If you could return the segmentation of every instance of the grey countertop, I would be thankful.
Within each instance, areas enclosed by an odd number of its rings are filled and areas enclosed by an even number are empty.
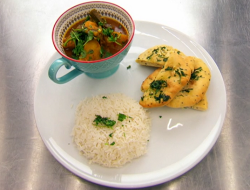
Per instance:
[[[250,189],[250,130],[249,126],[250,116],[250,24],[250,2],[246,0],[215,0],[203,1],[195,0],[183,1],[179,0],[151,1],[141,1],[134,4],[119,0],[113,2],[122,6],[130,13],[135,20],[146,20],[163,24],[179,30],[189,36],[205,48],[217,64],[225,83],[227,95],[227,112],[221,133],[215,145],[204,159],[188,172],[173,180],[157,186],[145,188],[146,189],[190,189],[195,190],[202,189],[231,190]],[[53,157],[45,146],[38,132],[34,115],[34,95],[40,75],[46,65],[48,60],[55,52],[51,39],[51,32],[54,23],[61,13],[70,7],[81,2],[76,0],[67,1],[63,0],[46,0],[42,1],[28,0],[23,1],[7,0],[1,0],[0,5],[0,189],[17,189],[21,190],[38,189],[108,189],[110,188],[97,185],[80,178],[66,169]]]

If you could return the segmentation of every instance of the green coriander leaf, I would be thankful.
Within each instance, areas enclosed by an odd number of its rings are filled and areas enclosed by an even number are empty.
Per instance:
[[[128,117],[124,114],[120,113],[118,115],[118,120],[121,121],[122,121]]]
[[[78,40],[77,45],[76,43],[76,47],[71,51],[77,56],[79,56],[83,51],[83,41],[82,40]]]
[[[154,80],[150,85],[151,88],[154,89],[161,89],[163,87],[167,87],[167,82],[164,80]]]
[[[79,57],[80,58],[85,58],[87,55],[86,51],[84,50],[83,49]]]
[[[173,67],[169,67],[169,66],[165,69],[166,71],[171,70],[169,71],[173,70]]]
[[[93,54],[95,52],[92,50],[93,49],[89,50],[88,54]]]
[[[105,126],[109,128],[112,128],[116,123],[116,121],[112,120],[108,119],[110,118],[104,117],[99,116],[101,115],[96,115],[96,117],[93,122],[95,124],[93,125],[100,126]]]
[[[111,36],[111,35],[113,32],[114,31],[110,28],[103,28],[102,33],[107,36]]]
[[[118,41],[117,43],[117,39],[119,39],[121,35],[121,33],[119,36],[115,35],[110,35],[112,36],[108,37],[108,41],[113,42],[114,42],[119,45],[122,46]]]

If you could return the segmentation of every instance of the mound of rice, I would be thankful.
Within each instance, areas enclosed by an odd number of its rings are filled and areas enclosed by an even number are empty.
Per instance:
[[[108,167],[119,167],[132,160],[145,154],[147,149],[147,144],[149,140],[150,134],[151,121],[147,112],[139,103],[123,94],[119,93],[116,94],[100,95],[81,101],[77,108],[75,125],[72,132],[74,141],[78,150],[92,163],[96,163]],[[100,115],[102,117],[107,117],[112,120],[116,120],[116,124],[111,128],[103,126],[97,126],[92,122],[96,119],[96,115]],[[118,120],[118,114],[121,113],[127,116],[125,120],[121,121]]]

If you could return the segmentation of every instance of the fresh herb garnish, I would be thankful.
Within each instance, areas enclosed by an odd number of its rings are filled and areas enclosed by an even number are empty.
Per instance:
[[[158,48],[153,50],[152,51],[151,55],[150,55],[145,59],[151,59],[151,58],[153,55],[158,53],[159,49]]]
[[[126,68],[129,69],[131,68],[131,65],[130,65]]]
[[[147,59],[149,59],[147,60],[151,59],[152,55],[153,57],[153,53],[146,58]]]
[[[184,69],[179,68],[181,69],[176,69],[175,72],[179,77],[179,84],[181,82],[181,78],[182,76],[186,76],[186,75],[182,70]]]
[[[107,97],[105,96],[101,97],[104,99],[107,99]]]
[[[106,23],[99,21],[101,22],[98,22],[99,27],[100,26],[104,26],[105,24]]]
[[[101,58],[106,58],[111,56],[114,55],[109,52],[104,50],[102,46],[100,51],[101,55]]]
[[[164,70],[168,71],[172,71],[173,69],[173,67],[169,67],[169,66]]]
[[[168,58],[164,58],[163,61],[166,62],[167,62]]]
[[[161,102],[161,99],[164,103],[164,101],[168,101],[170,98],[170,96],[168,95],[166,95],[162,93],[160,93],[158,97],[156,96],[154,96],[155,100]]]
[[[116,41],[120,38],[121,34],[117,35],[115,32],[115,34],[110,36],[109,38],[108,36],[108,40],[109,42],[113,42],[121,46],[123,45]]]
[[[111,133],[110,132],[109,137],[113,137],[113,133]]]
[[[141,99],[142,102],[144,100],[144,96],[142,96]]]
[[[197,80],[201,77],[197,75],[200,73],[198,72],[202,71],[202,67],[198,67],[200,68],[195,69],[193,73],[191,75],[190,79],[193,80]]]
[[[114,31],[110,28],[103,28],[103,29],[102,33],[107,36],[111,36],[111,35],[113,32]]]
[[[100,126],[105,126],[109,128],[112,128],[116,123],[116,121],[112,120],[111,120],[107,117],[101,117],[100,115],[96,115],[96,117],[93,122],[95,124],[93,125]]]
[[[86,40],[83,46],[87,45],[85,44],[87,43],[93,39],[94,38],[94,34],[93,31],[90,30],[88,33],[88,35]]]
[[[159,50],[159,48],[155,49],[151,52],[157,54]]]
[[[163,55],[159,54],[156,55],[161,58],[165,58]]]
[[[124,114],[120,113],[118,115],[118,120],[121,121],[122,121],[128,117]]]
[[[167,86],[167,82],[163,80],[154,80],[150,85],[151,88],[154,89],[161,89],[162,87],[166,87]]]
[[[110,144],[111,146],[115,145],[115,142],[113,142]]]
[[[187,92],[188,93],[192,90],[194,89],[192,88],[187,88],[189,89],[184,89],[180,91],[183,92]]]

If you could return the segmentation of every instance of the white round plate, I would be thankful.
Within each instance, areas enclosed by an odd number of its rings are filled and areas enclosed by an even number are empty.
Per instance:
[[[53,60],[60,57],[56,52],[50,59],[45,69],[40,76],[35,95],[34,110],[38,129],[43,140],[48,149],[59,162],[72,172],[81,177],[91,182],[106,186],[121,188],[136,188],[156,185],[173,179],[181,175],[189,170],[199,162],[211,149],[219,136],[224,120],[226,109],[226,95],[224,83],[220,72],[216,64],[210,56],[202,47],[187,36],[169,27],[153,23],[141,21],[136,21],[136,32],[132,46],[128,54],[121,64],[117,72],[113,75],[104,79],[96,79],[90,78],[83,74],[63,85],[56,84],[50,80],[47,74],[49,67]],[[86,159],[80,154],[72,142],[71,133],[74,123],[74,116],[76,108],[79,102],[85,98],[100,94],[117,93],[123,93],[139,101],[142,95],[140,88],[142,82],[149,74],[153,72],[154,68],[139,65],[135,61],[139,54],[150,47],[161,44],[171,45],[188,55],[199,57],[205,61],[211,71],[212,76],[210,85],[207,94],[209,105],[209,109],[203,112],[190,109],[176,109],[165,107],[150,109],[150,115],[152,119],[152,129],[147,154],[131,162],[120,168],[107,168],[94,164],[90,165]],[[130,64],[131,68],[127,69]],[[66,69],[62,73],[67,72]]]

